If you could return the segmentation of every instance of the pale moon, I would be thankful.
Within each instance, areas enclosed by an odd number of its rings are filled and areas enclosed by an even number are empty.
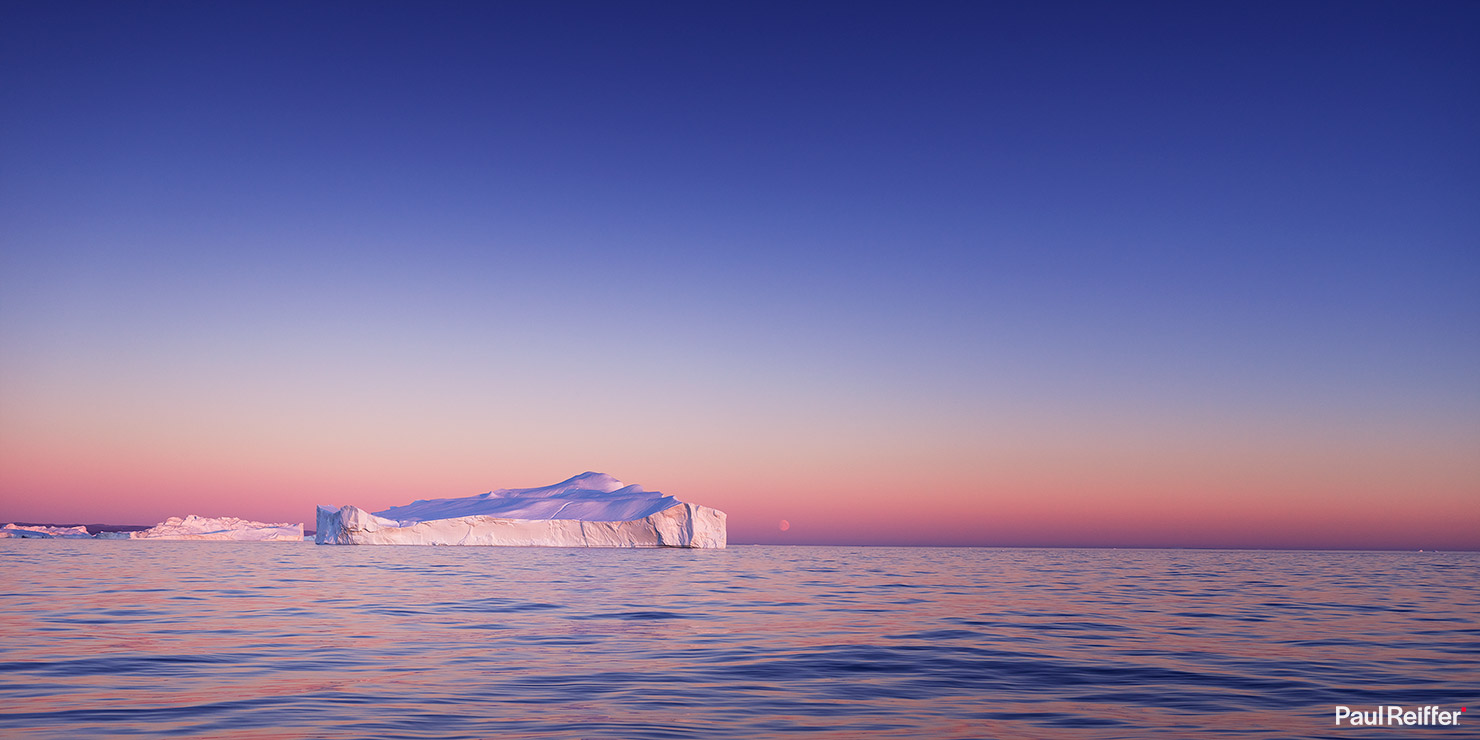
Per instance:
[[[779,523],[779,528],[781,531],[785,531],[789,530],[790,526],[789,521],[782,519]]]

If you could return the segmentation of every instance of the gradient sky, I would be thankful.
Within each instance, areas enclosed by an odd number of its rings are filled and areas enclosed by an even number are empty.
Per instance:
[[[186,513],[311,522],[316,503],[367,507],[547,484],[590,469],[728,511],[732,543],[1480,548],[1480,3],[693,3],[47,2],[0,4],[0,520],[147,524]]]

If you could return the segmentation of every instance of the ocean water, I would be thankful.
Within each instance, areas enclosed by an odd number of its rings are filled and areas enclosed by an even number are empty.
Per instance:
[[[0,737],[423,738],[1354,738],[1480,736],[1480,710],[1467,712],[1459,727],[1386,729],[1334,727],[1334,705],[1480,705],[1480,553],[783,547],[737,546],[724,551],[315,546],[311,544],[0,540]]]

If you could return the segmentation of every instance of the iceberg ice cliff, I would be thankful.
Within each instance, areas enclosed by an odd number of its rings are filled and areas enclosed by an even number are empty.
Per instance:
[[[711,508],[682,502],[658,492],[649,492],[601,473],[587,472],[551,486],[525,489],[502,489],[470,497],[424,500],[371,513],[354,506],[318,507],[315,543],[322,544],[495,545],[571,547],[661,547],[724,548],[726,544],[726,514]]]
[[[184,518],[172,517],[150,529],[127,533],[129,539],[208,540],[269,541],[286,541],[303,542],[303,527],[301,523],[294,525],[283,523],[265,523],[230,517],[213,518],[190,515]]]

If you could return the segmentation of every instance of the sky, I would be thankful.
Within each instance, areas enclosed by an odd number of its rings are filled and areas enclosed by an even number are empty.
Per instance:
[[[589,469],[728,512],[732,543],[1480,549],[1480,4],[1458,3],[70,2],[6,0],[0,7],[0,521],[148,524],[188,513],[310,523],[317,504],[368,508],[556,482]]]

